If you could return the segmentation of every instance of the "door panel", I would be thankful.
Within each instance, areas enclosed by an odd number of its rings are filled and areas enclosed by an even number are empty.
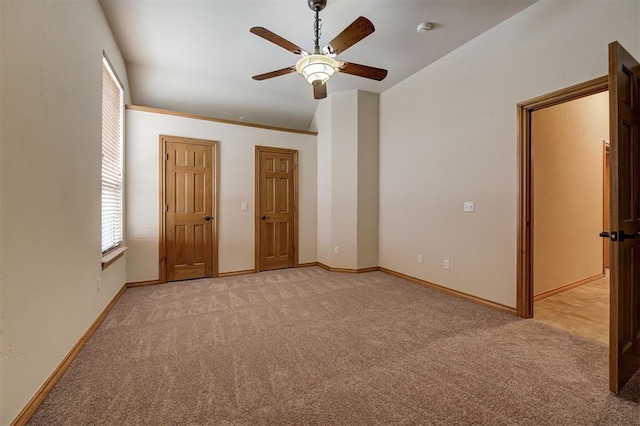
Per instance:
[[[295,262],[295,241],[294,237],[295,223],[295,172],[297,152],[290,150],[283,150],[272,148],[258,147],[256,157],[258,168],[257,173],[258,213],[258,235],[256,244],[259,253],[257,259],[259,270],[267,270],[294,267]]]
[[[608,142],[604,140],[604,184],[603,197],[604,201],[603,218],[603,229],[610,229],[610,154]],[[610,268],[610,240],[605,238],[603,247],[604,251],[604,268]]]
[[[166,259],[166,273],[168,281],[207,277],[212,277],[213,253],[212,235],[213,205],[212,180],[213,172],[213,144],[189,142],[180,138],[166,140],[165,175],[165,190],[166,212],[165,219]]]
[[[640,68],[638,62],[616,42],[609,45],[610,130],[611,135],[610,148],[610,200],[611,230],[616,232],[616,237],[611,246],[610,364],[610,389],[617,394],[640,366],[640,186],[640,140],[637,133],[640,127],[639,90]]]

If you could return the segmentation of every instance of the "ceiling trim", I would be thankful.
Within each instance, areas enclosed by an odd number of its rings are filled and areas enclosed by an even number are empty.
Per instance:
[[[163,109],[127,104],[125,109],[161,114],[208,121],[234,125],[257,128],[292,133],[317,136],[318,132],[300,130],[281,127],[258,124],[225,119],[206,116]]]

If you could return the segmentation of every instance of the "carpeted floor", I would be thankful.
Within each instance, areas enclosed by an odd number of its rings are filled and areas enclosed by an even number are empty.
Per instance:
[[[378,272],[357,275],[333,273],[312,267],[225,278],[190,281],[128,290],[32,419],[31,425],[317,424],[552,425],[640,425],[640,376],[636,376],[619,398],[608,392],[607,347],[532,320],[524,320]]]

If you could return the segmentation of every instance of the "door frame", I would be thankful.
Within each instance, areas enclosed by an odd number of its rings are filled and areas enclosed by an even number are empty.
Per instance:
[[[603,225],[602,229],[606,230],[610,228],[610,157],[609,138],[602,141],[603,145],[603,202]],[[611,242],[608,238],[603,238],[603,273],[605,273],[606,269],[610,268],[611,258],[609,251]]]
[[[298,194],[299,190],[298,169],[298,150],[255,145],[255,168],[254,172],[255,180],[254,206],[255,214],[255,247],[254,272],[260,272],[260,243],[261,239],[260,230],[260,164],[260,152],[273,152],[293,155],[293,172],[294,196],[293,205],[294,213],[293,234],[294,268],[299,268],[299,245],[298,241],[299,231],[299,198]]]
[[[532,318],[534,298],[533,291],[533,248],[532,187],[531,118],[534,111],[609,90],[608,76],[604,76],[522,102],[517,104],[518,136],[518,177],[519,181],[518,196],[517,288],[516,295],[516,315],[525,318]]]
[[[166,178],[166,171],[165,167],[167,155],[167,143],[169,140],[202,145],[208,145],[212,147],[212,198],[212,211],[213,215],[212,228],[212,278],[218,277],[218,220],[219,168],[218,141],[192,138],[168,135],[159,135],[159,216],[159,283],[167,283],[166,227],[166,190],[165,186]]]

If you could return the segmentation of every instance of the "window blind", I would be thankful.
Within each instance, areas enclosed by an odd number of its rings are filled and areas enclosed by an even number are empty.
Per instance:
[[[117,77],[111,67],[106,57],[103,57],[102,123],[102,253],[104,254],[122,245],[123,237],[123,175],[122,171],[123,131],[123,112],[124,108],[123,89]]]

